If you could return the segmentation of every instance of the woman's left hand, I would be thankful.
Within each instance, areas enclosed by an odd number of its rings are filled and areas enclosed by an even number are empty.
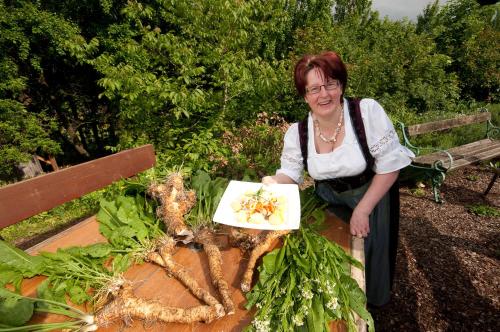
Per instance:
[[[369,226],[369,214],[363,212],[358,209],[354,209],[350,221],[350,231],[352,235],[361,238],[367,237],[370,231]]]

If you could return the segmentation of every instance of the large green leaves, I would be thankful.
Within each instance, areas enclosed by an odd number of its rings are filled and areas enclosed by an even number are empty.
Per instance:
[[[192,188],[196,191],[197,199],[196,204],[187,216],[186,221],[189,225],[195,228],[211,224],[213,216],[214,215],[220,200],[228,184],[228,180],[224,178],[219,178],[212,179],[209,174],[203,171],[198,171],[195,176],[193,176],[191,183]]]
[[[100,231],[116,249],[143,249],[153,240],[163,234],[161,225],[153,213],[149,202],[140,195],[135,196],[121,196],[121,195],[110,201],[104,199],[100,201],[100,209],[97,216],[100,226]]]
[[[32,256],[21,250],[5,242],[0,240],[0,271],[3,271],[0,276],[0,285],[17,281],[16,284],[18,284],[21,278],[27,277],[27,278],[42,274],[44,270],[44,262],[43,258],[36,256]]]
[[[34,302],[30,300],[24,298],[4,288],[0,287],[0,324],[11,326],[21,326],[30,320],[33,314],[34,308]]]

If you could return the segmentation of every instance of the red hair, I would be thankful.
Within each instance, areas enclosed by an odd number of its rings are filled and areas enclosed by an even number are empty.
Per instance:
[[[300,96],[304,97],[306,93],[307,77],[308,72],[313,69],[320,69],[329,78],[338,79],[342,86],[342,94],[343,96],[347,83],[347,76],[348,78],[346,67],[338,54],[332,51],[328,51],[317,55],[304,55],[298,62],[295,67],[294,74],[295,86]]]

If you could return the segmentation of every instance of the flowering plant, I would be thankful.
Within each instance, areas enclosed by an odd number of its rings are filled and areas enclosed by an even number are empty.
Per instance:
[[[346,253],[341,247],[322,236],[310,227],[306,226],[295,233],[290,234],[285,240],[282,248],[272,251],[263,258],[263,263],[259,268],[259,280],[252,290],[247,294],[247,310],[255,306],[257,310],[251,325],[247,327],[247,331],[329,331],[329,322],[335,320],[343,320],[346,324],[349,331],[356,331],[354,312],[367,322],[370,332],[374,331],[374,323],[370,314],[366,309],[366,296],[356,282],[350,275],[350,265],[362,268],[361,264]]]

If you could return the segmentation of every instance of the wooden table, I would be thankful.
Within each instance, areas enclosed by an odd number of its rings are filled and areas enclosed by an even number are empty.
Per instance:
[[[229,331],[233,332],[240,331],[251,322],[253,311],[247,311],[243,306],[246,301],[239,287],[245,266],[244,261],[246,257],[236,248],[222,248],[224,277],[230,285],[236,308],[235,314],[214,321],[209,324],[200,323],[186,324],[166,324],[156,323],[152,325],[144,326],[142,321],[134,320],[127,329],[131,331],[171,331],[182,332],[193,331],[200,332]],[[154,264],[145,263],[131,267],[125,274],[125,278],[133,282],[136,296],[148,299],[154,299],[171,306],[188,307],[202,304],[181,284],[176,279],[168,277],[164,269]],[[98,224],[94,216],[27,250],[31,254],[36,254],[41,251],[53,252],[62,247],[77,246],[82,246],[106,241],[98,232]],[[182,247],[173,256],[175,261],[187,268],[201,285],[217,298],[217,293],[211,284],[208,272],[208,264],[204,252]],[[363,241],[356,238],[351,238],[348,226],[332,214],[327,214],[327,223],[328,227],[323,233],[327,238],[337,243],[359,260],[363,261]],[[36,287],[45,278],[37,277],[23,282],[22,289],[23,295],[36,296]],[[36,314],[32,322],[49,322],[60,321],[60,317]],[[352,275],[364,290],[364,273],[356,268],[352,268]],[[117,322],[98,331],[120,331],[126,326],[121,322]],[[331,331],[346,331],[344,325],[335,321],[331,327]],[[358,320],[360,332],[366,328],[362,320]]]

